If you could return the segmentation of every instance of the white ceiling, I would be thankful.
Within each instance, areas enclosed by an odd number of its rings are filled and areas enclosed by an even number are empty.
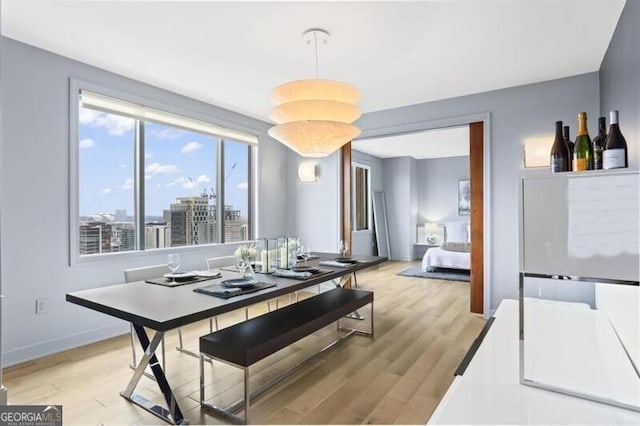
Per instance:
[[[412,157],[416,159],[442,158],[446,157],[469,156],[469,126],[464,126],[443,128],[386,137],[356,140],[351,143],[353,149],[373,155],[380,158],[405,157]]]
[[[367,112],[596,71],[599,67],[624,4],[623,0],[466,0],[395,2],[222,2],[58,0],[3,0],[2,31],[4,35],[102,68],[266,121],[270,106],[268,95],[271,88],[286,81],[315,77],[313,49],[302,42],[301,32],[312,27],[323,27],[333,34],[330,43],[320,49],[320,77],[340,80],[354,84],[363,91],[362,110]]]

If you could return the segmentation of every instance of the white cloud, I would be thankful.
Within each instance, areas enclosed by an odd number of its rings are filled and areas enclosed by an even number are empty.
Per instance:
[[[210,178],[205,174],[201,174],[203,175],[198,176],[196,180],[196,183],[202,184],[200,183],[206,183],[210,182]]]
[[[248,189],[248,183],[246,182],[242,182],[237,185],[237,189]]]
[[[128,168],[127,167],[127,165],[125,164],[120,164],[119,168],[120,167],[122,169]]]
[[[127,178],[129,179],[126,179],[122,186],[122,189],[128,190],[132,188],[134,183],[134,180],[131,178]]]
[[[202,144],[196,141],[192,141],[183,146],[183,147],[181,151],[183,155],[184,154],[194,152],[202,148]]]
[[[168,174],[173,173],[177,171],[177,167],[172,164],[165,164],[165,165],[155,162],[157,163],[152,163],[145,167],[145,179],[150,179],[150,178],[159,174]]]
[[[95,110],[84,108],[80,108],[79,117],[79,121],[81,124],[85,124],[89,125],[94,123],[99,115],[103,113],[100,112]]]
[[[152,131],[152,135],[156,138],[161,139],[176,139],[180,137],[184,132],[184,131],[178,129],[172,128],[165,128],[161,130],[156,129]]]
[[[112,188],[105,188],[101,190],[101,194],[108,194],[112,192]]]
[[[176,185],[180,185],[186,189],[194,189],[203,184],[210,182],[210,178],[207,175],[203,174],[198,176],[195,180],[189,177],[179,177],[170,182],[165,185],[167,187],[171,187]]]
[[[84,108],[80,108],[79,119],[81,124],[93,127],[104,128],[112,135],[121,136],[126,132],[132,130],[134,126],[134,119],[130,118]]]
[[[95,143],[92,139],[88,138],[86,138],[79,141],[79,148],[82,149],[89,149],[95,147]]]

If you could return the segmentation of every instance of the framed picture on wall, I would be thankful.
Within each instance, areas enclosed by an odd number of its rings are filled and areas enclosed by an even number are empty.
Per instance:
[[[470,195],[471,197],[470,188],[470,180],[459,180],[458,185],[458,214],[461,216],[465,216],[470,215],[471,206],[470,201]]]

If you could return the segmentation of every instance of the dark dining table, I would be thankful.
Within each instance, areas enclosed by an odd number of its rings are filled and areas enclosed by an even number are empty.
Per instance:
[[[332,280],[339,280],[337,285],[341,285],[358,271],[375,266],[385,261],[385,257],[367,256],[353,256],[355,263],[342,266],[319,265],[324,273],[315,274],[305,280],[273,276],[273,274],[256,274],[255,279],[260,282],[276,285],[256,292],[239,295],[226,299],[196,292],[193,289],[209,286],[226,279],[239,278],[239,273],[221,269],[221,277],[173,287],[168,287],[141,281],[124,283],[68,293],[65,301],[130,322],[134,329],[144,353],[126,388],[121,394],[124,398],[172,424],[187,424],[161,365],[156,358],[156,351],[166,332],[173,329],[285,295]],[[153,403],[134,390],[148,365],[151,369],[166,402],[166,407]],[[308,266],[316,266],[323,261],[331,261],[340,255],[333,253],[313,253],[314,258],[307,261]],[[156,331],[151,339],[144,328]]]

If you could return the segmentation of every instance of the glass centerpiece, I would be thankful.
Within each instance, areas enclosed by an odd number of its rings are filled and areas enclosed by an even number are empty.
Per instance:
[[[289,269],[295,266],[297,259],[297,252],[300,246],[299,238],[292,236],[285,237],[277,237],[276,264],[278,269]]]
[[[277,244],[277,239],[267,238],[261,238],[254,241],[254,244],[256,252],[256,259],[254,268],[255,272],[266,274],[272,273],[277,266],[276,260]]]

